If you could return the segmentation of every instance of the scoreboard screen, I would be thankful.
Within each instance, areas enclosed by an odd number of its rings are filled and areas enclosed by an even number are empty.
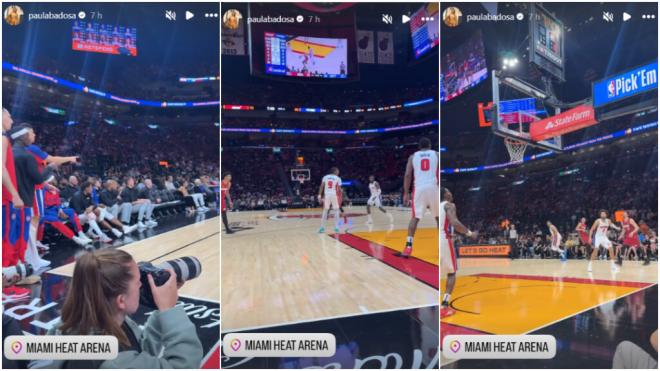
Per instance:
[[[78,51],[103,53],[107,54],[133,56],[137,56],[137,33],[136,28],[122,26],[103,24],[78,20],[74,22],[72,29],[72,49]]]
[[[551,74],[560,80],[564,82],[564,36],[563,23],[538,4],[533,4],[529,22],[530,26],[530,61]]]
[[[317,78],[347,78],[347,39],[325,38],[297,36],[265,32],[265,70],[267,74]]]
[[[451,51],[443,55],[441,61],[441,101],[448,101],[456,97],[485,80],[488,76],[484,45],[481,31],[478,30],[467,40],[462,45]]]
[[[415,58],[419,58],[427,53],[432,49],[439,44],[439,8],[438,3],[430,3],[417,10],[410,18],[410,29],[414,54]]]

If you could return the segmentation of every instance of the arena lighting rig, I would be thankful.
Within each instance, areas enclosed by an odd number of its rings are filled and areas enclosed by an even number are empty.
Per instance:
[[[63,79],[58,78],[20,67],[7,62],[3,62],[3,69],[16,72],[47,81],[54,84],[63,86],[73,90],[95,95],[102,98],[111,100],[122,103],[143,106],[168,108],[177,107],[193,108],[197,107],[219,105],[220,101],[182,102],[152,101],[121,97],[113,94],[97,90]]]
[[[633,127],[616,131],[612,133],[567,146],[563,149],[566,151],[571,151],[583,148],[587,148],[602,142],[630,135],[636,135],[641,133],[658,127],[657,120],[646,124]],[[522,163],[533,161],[556,154],[552,151],[547,151],[541,153],[529,156],[525,156],[522,161],[517,163],[509,162],[487,165],[482,165],[473,167],[440,169],[442,174],[450,174],[470,172],[476,172],[503,168],[516,166]]]

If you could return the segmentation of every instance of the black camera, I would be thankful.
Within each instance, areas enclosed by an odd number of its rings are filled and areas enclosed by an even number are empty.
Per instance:
[[[152,308],[156,308],[148,279],[148,275],[152,275],[156,286],[161,286],[170,278],[170,274],[166,269],[171,269],[176,273],[178,284],[197,277],[201,274],[202,267],[200,261],[194,257],[183,257],[163,262],[157,265],[154,265],[148,262],[139,262],[138,266],[140,273],[140,278],[142,285],[140,293],[140,304]]]

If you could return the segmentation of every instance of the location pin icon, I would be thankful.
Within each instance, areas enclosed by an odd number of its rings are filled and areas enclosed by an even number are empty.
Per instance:
[[[11,347],[12,351],[16,354],[20,353],[22,349],[22,343],[18,341],[14,341],[13,343],[12,341]]]
[[[459,351],[461,347],[459,342],[455,340],[456,341],[452,341],[450,345],[451,350],[455,353]]]
[[[236,351],[240,348],[241,344],[240,340],[236,339],[233,339],[230,344],[231,348],[235,351]]]

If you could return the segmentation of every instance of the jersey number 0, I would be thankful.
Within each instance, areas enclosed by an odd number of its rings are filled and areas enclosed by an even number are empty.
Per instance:
[[[424,171],[428,171],[430,168],[430,160],[428,159],[422,159],[421,162],[421,170]]]

